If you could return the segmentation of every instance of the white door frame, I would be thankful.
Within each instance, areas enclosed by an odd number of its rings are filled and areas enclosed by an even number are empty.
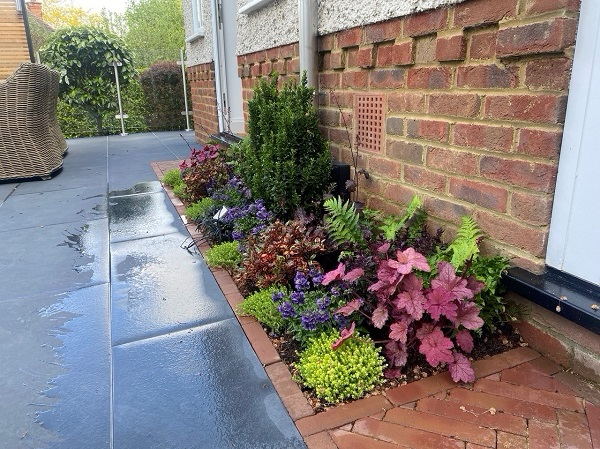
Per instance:
[[[222,0],[211,0],[213,52],[215,69],[215,82],[218,111],[217,111],[219,127],[220,132],[230,131],[234,133],[240,133],[244,131],[243,114],[241,103],[241,81],[238,77],[237,72],[237,62],[234,68],[227,69],[227,57],[232,58],[236,58],[235,51],[231,54],[226,54],[225,47],[225,28],[227,27],[230,33],[234,30],[233,37],[237,31],[235,24],[224,24],[224,18],[222,6]],[[231,98],[232,92],[240,98]],[[236,6],[232,11],[238,11]],[[239,83],[239,86],[234,86],[234,83]]]
[[[594,266],[590,269],[572,270],[573,263],[567,253],[567,247],[581,236],[579,230],[574,228],[578,223],[577,219],[572,220],[577,207],[583,207],[573,200],[582,189],[590,188],[582,182],[581,173],[589,169],[590,151],[600,152],[597,144],[592,147],[584,134],[598,131],[598,106],[594,101],[599,99],[600,82],[593,79],[593,72],[600,73],[600,2],[596,0],[582,0],[580,17],[575,49],[566,116],[561,148],[546,260],[547,265],[562,270],[596,284],[600,283],[600,264],[593,244],[586,249],[593,253]],[[587,208],[597,209],[600,204],[596,200],[595,204],[587,204]],[[600,192],[593,192],[597,199]],[[580,265],[585,265],[587,261],[582,261]],[[599,239],[596,233],[592,238]],[[585,152],[586,159],[582,161]]]

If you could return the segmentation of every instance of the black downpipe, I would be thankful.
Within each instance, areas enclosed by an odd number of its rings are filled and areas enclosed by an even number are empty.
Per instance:
[[[21,5],[21,11],[23,18],[28,48],[30,58],[30,62],[35,63],[35,59],[31,37],[28,18],[27,9],[26,5],[25,0],[18,0]]]

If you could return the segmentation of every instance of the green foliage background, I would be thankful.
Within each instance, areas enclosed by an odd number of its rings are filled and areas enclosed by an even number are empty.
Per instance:
[[[109,61],[115,60],[122,64],[119,68],[120,83],[125,88],[135,77],[136,73],[133,66],[131,54],[122,41],[117,37],[95,28],[85,27],[62,28],[54,32],[40,51],[42,61],[49,66],[59,71],[61,75],[59,95],[62,101],[71,106],[85,111],[96,124],[96,129],[99,134],[104,134],[104,117],[106,113],[114,111],[117,107],[116,82],[114,76],[114,68]]]

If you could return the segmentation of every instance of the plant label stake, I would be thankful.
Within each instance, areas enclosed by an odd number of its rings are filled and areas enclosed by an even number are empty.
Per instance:
[[[120,89],[119,77],[118,72],[118,67],[122,65],[121,61],[117,61],[115,56],[113,52],[113,60],[111,64],[114,68],[115,77],[117,90],[117,95],[119,110],[119,114],[115,117],[120,119],[121,125],[121,131],[122,129],[121,136],[126,136],[129,134],[125,132],[124,122],[124,118],[128,116],[123,114],[121,98]]]

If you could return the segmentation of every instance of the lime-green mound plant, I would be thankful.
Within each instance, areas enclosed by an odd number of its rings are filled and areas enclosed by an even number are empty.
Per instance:
[[[183,182],[181,178],[180,171],[179,169],[171,169],[167,171],[166,171],[163,176],[161,180],[163,183],[171,187],[175,187],[177,185],[182,183]]]
[[[284,325],[284,321],[280,313],[277,308],[277,303],[272,299],[272,295],[281,291],[280,287],[275,286],[261,290],[245,298],[238,306],[238,310],[243,314],[253,316],[261,323],[265,325],[275,332],[280,331]]]
[[[302,384],[314,390],[317,397],[330,403],[337,403],[351,398],[358,399],[381,382],[385,359],[380,354],[380,348],[376,348],[372,340],[355,334],[336,349],[332,350],[332,344],[339,339],[339,333],[335,330],[324,332],[310,339],[306,350],[300,353],[299,361],[296,365],[299,375]]]
[[[211,267],[223,268],[229,270],[235,269],[242,261],[242,255],[239,249],[239,242],[235,241],[231,242],[225,242],[217,245],[208,250],[205,255],[207,264]]]
[[[180,183],[175,185],[172,188],[174,195],[182,199],[186,199],[188,196],[186,186],[187,185],[183,182]]]
[[[206,216],[207,212],[212,208],[216,201],[209,197],[205,197],[200,200],[188,206],[185,210],[185,214],[188,219],[192,221],[195,221]]]

